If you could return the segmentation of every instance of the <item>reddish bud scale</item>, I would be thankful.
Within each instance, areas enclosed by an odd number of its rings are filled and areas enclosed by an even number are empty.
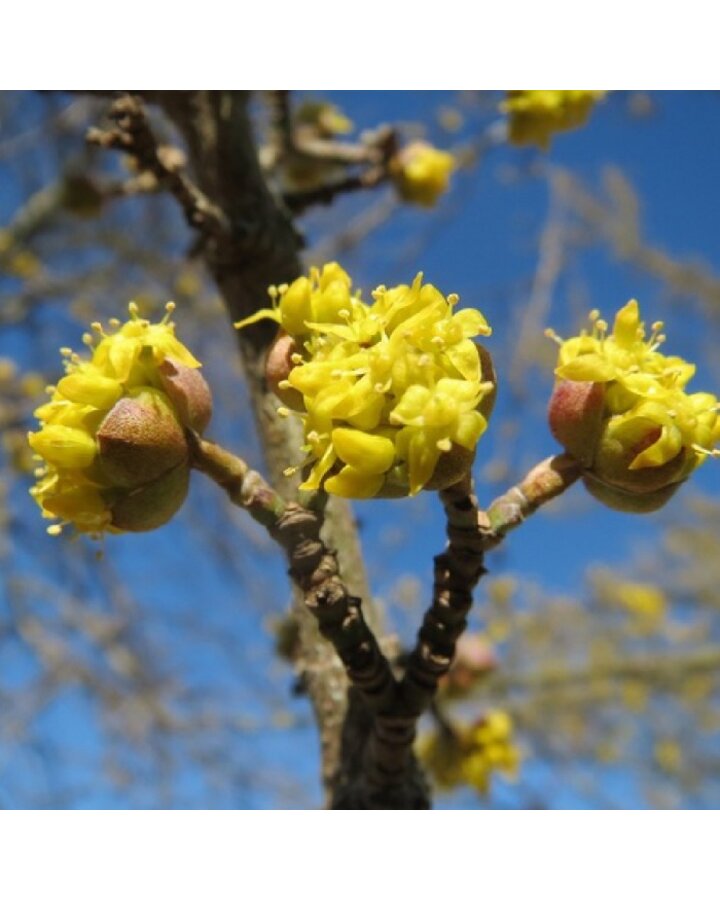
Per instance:
[[[643,450],[655,443],[661,433],[659,427],[651,427],[637,442],[623,443],[609,435],[607,426],[611,416],[605,405],[606,387],[603,383],[561,380],[556,383],[549,405],[548,415],[551,432],[566,451],[582,464],[584,471],[583,483],[592,495],[610,508],[624,512],[647,513],[661,508],[675,492],[685,475],[686,455],[683,450],[673,459],[661,466],[631,469],[632,462]]]

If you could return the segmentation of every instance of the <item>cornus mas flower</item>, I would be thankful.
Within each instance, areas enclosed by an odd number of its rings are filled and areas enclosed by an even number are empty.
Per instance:
[[[523,90],[507,92],[507,98],[501,105],[501,110],[508,114],[509,139],[512,144],[523,145],[535,144],[545,150],[549,148],[552,137],[555,133],[574,129],[584,125],[595,103],[605,97],[606,91],[563,91]]]
[[[92,351],[91,359],[84,359],[67,348],[63,349],[65,376],[49,390],[50,400],[35,411],[41,427],[27,437],[42,465],[37,471],[38,483],[30,490],[46,518],[61,520],[47,529],[55,535],[69,522],[79,531],[97,535],[103,532],[146,531],[165,523],[179,509],[186,495],[189,476],[189,453],[184,429],[204,430],[211,416],[211,396],[206,383],[197,370],[200,364],[174,334],[174,324],[169,320],[175,304],[167,304],[167,315],[156,325],[140,317],[135,304],[129,304],[130,320],[124,324],[112,319],[108,333],[96,322],[84,341]]]
[[[402,199],[409,202],[428,207],[434,206],[440,196],[447,192],[451,174],[455,167],[455,160],[452,154],[437,149],[426,142],[416,141],[401,149],[390,164],[390,175],[397,191]]]
[[[418,743],[418,756],[430,771],[440,787],[448,789],[469,783],[481,794],[487,794],[493,774],[497,772],[508,778],[514,778],[517,774],[520,762],[520,751],[513,741],[513,724],[509,715],[503,710],[494,710],[473,724],[456,727],[450,732],[441,729]]]
[[[556,384],[549,406],[550,428],[557,439],[585,468],[584,482],[593,495],[613,508],[644,513],[659,508],[706,458],[717,453],[714,449],[720,438],[717,397],[707,392],[688,393],[686,387],[695,372],[695,366],[676,356],[666,356],[658,350],[664,342],[661,323],[655,323],[647,339],[636,300],[631,300],[617,313],[612,333],[596,311],[591,314],[592,329],[563,342],[550,332],[560,345]]]
[[[268,381],[287,405],[278,411],[283,415],[295,409],[303,419],[308,471],[302,490],[322,489],[349,498],[413,495],[424,488],[437,489],[458,482],[472,462],[477,441],[486,428],[494,396],[494,374],[489,354],[470,339],[491,332],[483,316],[472,308],[453,313],[457,295],[445,296],[418,275],[411,285],[377,288],[369,305],[352,292],[351,278],[337,263],[330,263],[287,285],[271,289],[274,305],[236,324],[239,329],[265,317],[277,322],[283,329],[269,354],[267,366]]]

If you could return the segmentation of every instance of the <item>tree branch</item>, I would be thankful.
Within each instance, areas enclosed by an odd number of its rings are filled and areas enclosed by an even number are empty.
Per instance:
[[[351,596],[339,574],[335,554],[326,547],[320,536],[321,521],[314,512],[295,503],[284,501],[261,476],[242,460],[215,444],[190,433],[194,467],[210,477],[224,490],[231,502],[249,512],[284,550],[290,564],[290,575],[303,593],[305,606],[318,622],[321,634],[331,643],[343,663],[350,682],[359,692],[370,709],[379,710],[389,708],[395,698],[396,683],[388,661],[364,618],[359,597]]]
[[[116,122],[116,127],[106,130],[94,127],[88,130],[86,140],[91,144],[124,152],[135,160],[140,171],[151,173],[160,187],[172,193],[183,209],[190,225],[209,236],[216,237],[229,235],[230,223],[221,208],[212,203],[182,170],[185,162],[184,154],[176,148],[159,145],[150,126],[144,106],[138,97],[124,95],[113,102],[107,115]]]

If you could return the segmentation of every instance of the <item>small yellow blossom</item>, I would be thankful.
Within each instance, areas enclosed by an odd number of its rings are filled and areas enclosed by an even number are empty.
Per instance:
[[[668,601],[665,594],[658,586],[637,582],[627,582],[623,581],[615,585],[612,592],[614,601],[632,614],[640,618],[652,620],[660,620],[666,615]]]
[[[390,172],[394,185],[400,196],[405,201],[427,207],[432,207],[449,188],[450,177],[456,165],[455,159],[452,154],[442,151],[423,141],[416,141],[403,148],[391,163]]]
[[[535,144],[547,151],[554,133],[575,129],[584,125],[594,104],[605,96],[606,91],[565,91],[522,90],[507,92],[507,98],[501,105],[501,110],[509,115],[509,140],[513,143],[519,145]]]
[[[679,485],[711,454],[720,438],[717,396],[707,392],[688,393],[685,388],[695,372],[695,366],[676,356],[667,356],[659,351],[665,339],[660,322],[654,324],[647,339],[636,300],[631,300],[617,313],[612,333],[596,311],[591,314],[592,330],[560,343],[556,384],[549,410],[551,430],[566,450],[585,465],[585,482],[591,493],[609,505],[638,512],[652,511],[666,502]]]
[[[47,529],[57,535],[64,524],[72,523],[77,531],[98,535],[104,531],[147,530],[165,522],[179,508],[187,490],[189,470],[185,427],[203,428],[209,417],[209,393],[202,377],[192,371],[201,365],[175,335],[170,316],[175,304],[168,304],[166,317],[156,325],[138,316],[136,304],[130,304],[130,320],[122,325],[115,319],[107,333],[98,322],[93,325],[94,335],[85,335],[85,342],[93,351],[88,361],[66,347],[62,351],[65,373],[56,386],[48,389],[51,398],[34,412],[41,428],[27,437],[41,464],[37,471],[38,483],[31,490],[45,517],[61,521]]]
[[[415,494],[425,487],[443,487],[460,479],[471,463],[477,442],[486,427],[494,392],[494,376],[488,354],[477,347],[471,338],[491,331],[480,312],[471,308],[452,314],[458,296],[445,296],[418,275],[412,284],[374,290],[372,304],[367,304],[353,291],[349,275],[336,263],[331,263],[271,292],[275,302],[273,308],[261,310],[235,326],[241,328],[266,317],[278,323],[293,340],[292,366],[278,385],[280,395],[296,407],[303,420],[307,461],[311,468],[300,488],[307,490],[319,489],[350,498]]]
[[[494,773],[499,773],[510,779],[517,777],[520,761],[520,751],[513,741],[514,731],[512,720],[505,711],[493,710],[475,724],[439,730],[419,742],[418,756],[441,788],[449,789],[470,783],[480,794],[487,794]]]
[[[656,742],[653,748],[653,753],[656,763],[661,769],[670,774],[676,774],[680,771],[683,761],[683,753],[680,744],[674,740],[667,738]]]

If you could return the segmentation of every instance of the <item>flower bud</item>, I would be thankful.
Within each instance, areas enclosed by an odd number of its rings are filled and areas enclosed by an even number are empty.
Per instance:
[[[655,324],[647,341],[637,302],[632,300],[617,313],[612,335],[596,312],[591,315],[592,331],[560,343],[556,385],[549,404],[549,424],[554,437],[584,468],[584,483],[592,495],[613,509],[636,512],[651,512],[663,506],[679,486],[708,456],[715,455],[714,446],[720,439],[717,397],[708,393],[689,394],[684,389],[696,368],[678,357],[667,357],[657,350],[663,342],[662,323]]]
[[[405,201],[427,207],[433,207],[439,198],[448,191],[450,176],[456,165],[454,157],[450,153],[438,150],[428,143],[421,141],[415,141],[400,150],[390,164],[390,172],[392,180],[399,195]]]
[[[169,399],[159,391],[151,388],[135,388],[130,391],[128,396],[117,401],[105,417],[95,435],[98,449],[95,469],[113,486],[134,487],[148,483],[187,461],[188,453],[184,430]]]
[[[551,138],[555,133],[574,129],[585,124],[594,105],[605,96],[606,91],[578,91],[517,90],[508,92],[507,97],[500,109],[508,114],[508,136],[511,143],[519,145],[530,145],[535,144],[545,150],[549,149]]]
[[[78,531],[97,535],[103,532],[146,531],[165,523],[180,508],[187,492],[190,464],[186,427],[201,432],[210,419],[211,398],[208,386],[196,370],[200,364],[176,338],[169,317],[174,305],[168,303],[168,315],[157,325],[140,318],[131,303],[131,320],[121,326],[116,322],[109,334],[96,324],[97,344],[90,335],[86,341],[94,350],[88,362],[68,350],[64,351],[66,374],[52,390],[51,400],[35,411],[42,427],[29,435],[29,444],[45,465],[37,471],[38,482],[31,491],[46,517],[62,520],[48,529],[57,534],[64,524],[72,523]]]
[[[189,483],[190,469],[187,464],[181,464],[146,484],[133,490],[120,493],[112,504],[112,524],[115,529],[132,532],[142,532],[152,530],[166,524],[182,506],[187,495]]]

